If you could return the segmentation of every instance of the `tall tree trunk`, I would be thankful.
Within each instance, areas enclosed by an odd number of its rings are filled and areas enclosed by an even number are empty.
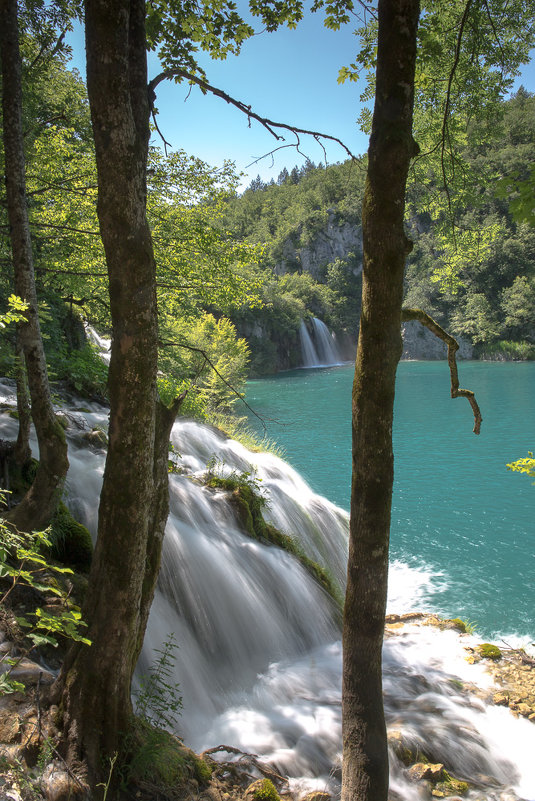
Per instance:
[[[25,163],[23,144],[21,60],[19,42],[16,0],[0,0],[0,53],[2,72],[3,138],[4,144],[7,202],[14,270],[14,291],[30,305],[26,313],[27,322],[19,324],[19,334],[25,358],[33,418],[38,440],[40,464],[32,486],[21,502],[7,517],[22,531],[45,527],[49,522],[59,501],[68,464],[65,434],[54,413],[51,401],[46,362],[40,330],[28,214],[26,200]]]
[[[392,432],[396,369],[402,352],[401,311],[405,260],[410,248],[403,225],[407,174],[410,162],[417,149],[412,136],[412,125],[417,26],[419,15],[419,0],[380,0],[376,89],[367,179],[363,207],[364,256],[361,318],[352,403],[352,457],[353,463],[348,580],[344,614],[343,650],[343,778],[342,801],[386,801],[388,793],[388,757],[382,693],[382,649],[387,592],[389,539],[393,474]]]
[[[64,723],[71,761],[86,760],[92,785],[107,771],[106,760],[119,750],[120,739],[131,725],[131,680],[140,649],[159,564],[163,525],[155,549],[151,540],[156,507],[162,519],[168,513],[155,498],[156,448],[167,450],[170,421],[166,421],[163,438],[156,439],[157,320],[155,266],[151,237],[146,217],[146,171],[149,131],[145,38],[145,4],[143,0],[86,0],[87,79],[98,168],[98,217],[108,265],[113,332],[109,376],[110,416],[109,444],[100,503],[98,534],[84,611],[91,647],[74,647],[64,665],[63,680]]]

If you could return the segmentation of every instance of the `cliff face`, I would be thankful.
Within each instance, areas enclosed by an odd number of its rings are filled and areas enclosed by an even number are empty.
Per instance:
[[[416,321],[411,321],[403,325],[402,335],[403,337],[403,348],[402,359],[429,360],[441,360],[447,358],[447,346],[426,328]],[[457,358],[464,359],[473,359],[473,347],[468,341],[462,338],[458,338],[459,348],[457,354]]]
[[[361,226],[347,221],[339,220],[334,210],[329,208],[326,224],[312,235],[304,236],[302,231],[287,240],[282,249],[282,255],[276,265],[275,271],[280,274],[298,269],[309,273],[317,280],[322,280],[326,266],[338,259],[346,261],[351,253],[356,257],[356,262],[360,265],[354,274],[358,275],[362,269],[362,233]]]

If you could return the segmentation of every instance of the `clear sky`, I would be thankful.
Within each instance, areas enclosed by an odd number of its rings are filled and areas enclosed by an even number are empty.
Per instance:
[[[333,135],[342,140],[356,156],[367,150],[367,139],[360,131],[356,121],[360,112],[361,85],[353,82],[337,83],[338,69],[353,62],[359,45],[354,32],[357,20],[334,32],[323,27],[321,11],[317,15],[309,12],[295,30],[282,29],[272,34],[263,33],[245,42],[238,57],[229,56],[224,62],[213,62],[207,59],[203,62],[210,83],[251,106],[259,114],[274,120]],[[188,95],[189,87],[164,81],[157,89],[158,123],[165,137],[175,149],[183,149],[217,167],[226,158],[235,162],[238,171],[246,173],[241,185],[246,186],[258,173],[265,182],[276,178],[283,167],[290,168],[305,161],[293,148],[286,148],[252,166],[251,162],[279,146],[296,140],[284,132],[285,142],[277,142],[253,119],[250,126],[245,115],[219,98],[204,94],[195,86]],[[85,75],[83,32],[78,26],[70,38],[73,49],[73,64]],[[301,151],[316,164],[325,158],[321,149],[311,138],[302,137]],[[516,88],[522,83],[528,91],[535,92],[535,63],[533,59],[515,83]],[[328,163],[343,161],[347,155],[337,144],[326,143]],[[150,78],[159,72],[157,58],[150,57]]]

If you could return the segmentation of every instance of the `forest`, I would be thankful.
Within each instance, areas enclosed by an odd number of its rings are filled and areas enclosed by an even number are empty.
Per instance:
[[[20,743],[21,709],[29,696],[19,670],[26,657],[53,664],[53,679],[31,695],[38,728],[29,748],[1,748],[0,764],[16,800],[220,798],[232,786],[237,798],[277,801],[278,770],[255,763],[251,788],[238,791],[212,760],[199,757],[171,733],[183,699],[169,678],[173,639],[162,645],[150,682],[140,688],[135,675],[158,583],[170,506],[169,481],[186,470],[180,464],[181,443],[171,444],[176,419],[207,423],[224,436],[243,436],[244,390],[247,379],[303,365],[298,331],[316,318],[328,325],[345,360],[355,362],[352,411],[352,466],[347,571],[340,582],[325,563],[327,544],[309,546],[263,517],[270,505],[248,465],[222,475],[217,459],[206,462],[205,491],[226,492],[243,534],[288,554],[329,599],[325,627],[343,628],[340,791],[342,801],[387,801],[389,794],[389,749],[383,704],[382,674],[393,476],[392,436],[396,370],[403,351],[401,324],[420,323],[446,346],[452,398],[468,399],[477,435],[483,421],[474,391],[460,388],[455,354],[462,342],[476,360],[533,360],[535,356],[535,94],[511,87],[535,40],[534,11],[526,0],[419,4],[416,0],[381,0],[377,3],[276,3],[251,1],[244,16],[230,0],[190,3],[88,0],[84,3],[0,0],[2,105],[0,237],[0,369],[17,402],[3,404],[3,417],[16,421],[16,439],[0,440],[4,491],[0,551],[0,626],[5,647],[0,692],[1,740]],[[322,14],[325,26],[335,31],[356,15],[359,21],[356,63],[341,68],[339,81],[367,75],[359,124],[370,136],[369,151],[337,164],[304,163],[266,184],[258,176],[243,193],[232,162],[214,166],[180,150],[170,151],[157,135],[156,93],[161,80],[184,81],[214,91],[196,55],[200,49],[215,59],[238,53],[259,23],[267,32],[296,25],[311,12]],[[69,464],[78,458],[68,403],[98,420],[86,438],[91,448],[105,451],[94,543],[65,503]],[[71,67],[65,36],[76,18],[85,24],[87,83]],[[433,794],[451,798],[470,789],[443,767]],[[149,83],[146,54],[156,51],[163,71]],[[103,360],[101,338],[111,339],[111,349]],[[49,655],[60,644],[61,659]]]

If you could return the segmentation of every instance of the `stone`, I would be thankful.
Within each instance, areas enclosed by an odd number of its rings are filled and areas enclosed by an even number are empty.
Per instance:
[[[414,782],[424,781],[429,781],[434,784],[442,780],[444,776],[444,765],[440,763],[417,763],[408,768],[408,776],[410,780]]]
[[[18,742],[20,741],[21,721],[19,715],[9,710],[3,709],[0,712],[0,742],[8,744]]]
[[[87,787],[70,775],[62,764],[56,761],[49,764],[44,770],[41,778],[40,787],[42,793],[46,801],[73,801],[86,797]]]
[[[321,791],[312,791],[304,796],[303,801],[331,801],[332,796],[329,793]]]
[[[500,691],[493,695],[493,703],[496,705],[505,705],[505,706],[509,704],[509,696],[508,692],[504,691]]]
[[[40,665],[27,658],[23,658],[12,670],[10,674],[11,678],[26,685],[35,685],[39,682],[40,684],[49,685],[53,683],[55,679],[54,675]]]

